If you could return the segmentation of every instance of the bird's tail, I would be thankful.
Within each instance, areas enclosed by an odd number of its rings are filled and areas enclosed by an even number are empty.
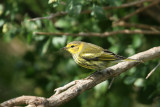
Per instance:
[[[143,63],[143,61],[138,59],[135,59],[127,58],[121,61],[130,61],[139,62]]]

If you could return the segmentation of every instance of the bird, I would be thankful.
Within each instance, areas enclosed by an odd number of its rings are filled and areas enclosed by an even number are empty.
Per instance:
[[[98,71],[102,70],[112,65],[120,62],[131,61],[139,61],[135,59],[126,58],[122,56],[116,54],[112,52],[107,49],[103,49],[102,47],[89,43],[81,41],[73,41],[69,43],[63,48],[63,49],[69,52],[72,56],[75,62],[82,67],[89,69],[92,69]]]

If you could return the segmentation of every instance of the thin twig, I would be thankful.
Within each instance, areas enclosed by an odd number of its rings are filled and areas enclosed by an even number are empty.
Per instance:
[[[110,6],[104,7],[104,10],[112,9],[116,9],[125,8],[137,5],[143,4],[145,2],[153,2],[153,0],[137,0],[137,1],[126,3],[119,6]]]
[[[143,4],[145,2],[153,2],[153,0],[137,0],[139,1],[135,1],[123,4],[119,6],[109,6],[103,7],[104,10],[115,9],[125,8],[137,5]],[[84,11],[80,12],[86,14],[87,14],[91,12],[91,10],[86,10]]]
[[[149,8],[155,6],[153,5],[157,5],[160,1],[160,0],[154,0],[152,3],[147,6],[143,7],[142,7],[131,13],[118,20],[117,22],[119,22],[123,20],[127,20],[128,19],[134,15],[139,13]]]
[[[160,24],[160,15],[158,10],[158,8],[156,12],[154,9],[148,9],[145,11],[143,12],[151,17]],[[156,9],[155,6],[154,8]]]
[[[59,32],[61,33],[46,32],[34,32],[34,34],[39,35],[45,35],[52,36],[50,35],[55,36],[63,36],[61,35],[70,36],[90,36],[101,37],[105,37],[114,35],[119,34],[143,34],[152,35],[150,34],[155,35],[159,35],[160,33],[160,31],[156,31],[146,30],[129,30],[125,29],[127,30],[122,30],[109,32],[101,33],[85,33],[83,32],[75,34],[73,33],[63,33]]]
[[[53,14],[53,13],[48,16],[44,17],[40,17],[29,19],[28,20],[28,21],[32,21],[44,19],[49,19],[50,20],[54,18],[54,17],[63,16],[67,14],[67,12],[60,12]]]
[[[158,63],[158,65],[153,68],[148,74],[146,77],[147,80],[151,75],[160,65],[160,63]]]
[[[113,25],[113,27],[118,26],[131,27],[139,28],[142,29],[146,29],[155,31],[159,31],[160,29],[160,27],[159,26],[149,25],[143,24],[133,23],[129,23],[122,21],[118,22],[120,23],[113,23],[112,27]]]
[[[108,87],[108,89],[110,89],[115,79],[115,77],[113,77]]]

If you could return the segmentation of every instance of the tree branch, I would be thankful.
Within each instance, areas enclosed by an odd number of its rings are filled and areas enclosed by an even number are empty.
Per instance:
[[[125,16],[117,21],[115,22],[119,22],[123,20],[127,20],[128,19],[134,15],[139,13],[149,8],[155,6],[153,5],[157,5],[160,1],[160,0],[154,0],[152,3],[147,6],[143,7],[142,7],[131,13]]]
[[[47,99],[43,97],[29,96],[19,96],[21,97],[14,98],[4,102],[0,104],[0,107],[11,107],[19,105],[25,105],[23,104],[30,105],[48,105],[48,103]]]
[[[48,99],[40,97],[30,96],[23,96],[6,101],[0,104],[0,107],[10,107],[21,104],[27,104],[32,105],[32,107],[53,107],[59,106],[65,103],[74,98],[85,91],[108,79],[116,76],[139,64],[138,62],[134,62],[130,61],[131,62],[122,62],[115,65],[107,68],[101,71],[101,73],[97,72],[84,79],[73,81],[70,83],[68,83],[72,85],[65,85],[65,86],[61,88],[64,89],[64,87],[67,86],[66,90],[64,90],[57,94],[53,95],[49,98]],[[136,54],[129,58],[137,59],[145,61],[152,60],[152,59],[160,57],[160,45],[159,47],[155,47],[143,52]]]
[[[41,35],[56,36],[63,36],[61,35],[70,36],[88,36],[101,37],[105,37],[114,35],[119,34],[143,34],[152,35],[150,34],[155,35],[159,35],[160,33],[160,31],[156,31],[146,30],[131,30],[125,29],[127,30],[122,30],[109,32],[101,33],[87,33],[81,32],[76,34],[70,33],[63,33],[59,32],[61,33],[46,32],[35,32],[33,33],[37,35]]]

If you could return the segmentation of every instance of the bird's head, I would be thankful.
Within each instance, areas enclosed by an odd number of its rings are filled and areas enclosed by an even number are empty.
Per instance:
[[[82,42],[80,41],[74,41],[69,43],[62,49],[66,50],[72,54],[75,54],[79,52],[82,48],[81,49],[82,45]]]

